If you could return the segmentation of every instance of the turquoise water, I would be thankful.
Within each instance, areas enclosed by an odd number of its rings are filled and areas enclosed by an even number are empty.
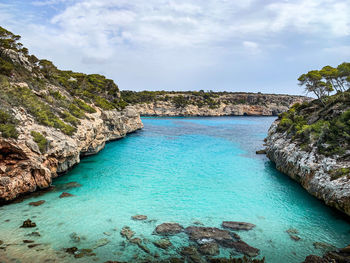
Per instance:
[[[256,228],[247,232],[238,232],[244,241],[261,250],[261,256],[265,256],[268,262],[301,262],[308,254],[322,254],[322,250],[314,248],[313,242],[324,242],[339,247],[347,245],[350,240],[350,225],[336,213],[311,196],[300,186],[286,176],[278,172],[264,155],[255,155],[255,151],[262,148],[263,140],[270,125],[274,121],[274,117],[222,117],[218,118],[142,118],[145,128],[121,140],[107,144],[106,148],[97,155],[83,159],[81,163],[66,175],[55,180],[53,184],[59,187],[67,182],[78,182],[82,187],[64,190],[76,196],[69,198],[58,198],[62,191],[56,191],[0,208],[0,235],[2,229],[11,232],[13,236],[24,235],[34,229],[18,229],[24,219],[31,218],[37,223],[41,243],[48,243],[58,250],[68,247],[92,248],[99,238],[107,238],[111,243],[93,250],[98,256],[91,258],[85,258],[84,262],[95,260],[101,262],[112,260],[137,261],[135,254],[140,259],[147,255],[136,246],[126,243],[119,233],[123,226],[129,226],[135,232],[137,237],[142,237],[153,254],[157,252],[160,256],[165,258],[176,254],[176,248],[166,252],[157,250],[151,242],[160,238],[151,234],[157,224],[170,221],[180,223],[186,227],[198,220],[206,226],[220,227],[222,220],[243,221],[256,224]],[[188,243],[185,233],[170,238],[177,248]],[[301,240],[293,241],[285,231],[291,228],[297,229]],[[130,217],[137,214],[147,215],[150,220],[146,222],[132,221]],[[46,199],[46,203],[38,207],[30,207],[27,203]],[[82,238],[77,244],[69,236],[74,232]],[[221,256],[230,256],[230,250],[221,250]],[[6,218],[12,220],[5,223]]]

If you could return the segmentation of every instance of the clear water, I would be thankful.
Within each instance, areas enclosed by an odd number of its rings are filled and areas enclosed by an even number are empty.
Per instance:
[[[180,223],[186,227],[198,220],[206,226],[220,227],[221,222],[225,220],[252,222],[258,226],[253,230],[239,233],[244,241],[261,250],[261,256],[265,256],[268,262],[301,262],[308,254],[322,254],[322,250],[314,248],[313,242],[324,242],[339,247],[347,245],[350,240],[350,225],[336,213],[308,194],[301,186],[276,170],[264,155],[256,155],[255,151],[262,148],[263,140],[274,118],[270,117],[224,117],[220,118],[143,118],[145,128],[121,140],[107,144],[106,149],[97,155],[83,159],[81,163],[66,175],[54,180],[56,186],[71,182],[78,182],[83,186],[66,190],[76,197],[58,199],[61,192],[57,191],[0,208],[0,232],[9,232],[13,236],[21,236],[34,229],[18,229],[24,219],[31,218],[37,223],[40,234],[39,242],[51,244],[57,250],[67,247],[91,248],[100,238],[107,238],[111,243],[93,250],[98,257],[84,258],[84,262],[94,259],[99,262],[114,260],[135,261],[136,254],[140,259],[147,255],[136,246],[125,243],[119,233],[122,226],[130,226],[137,236],[145,238],[145,243],[153,253],[159,253],[162,258],[176,255],[176,248],[166,252],[157,250],[151,242],[159,237],[151,234],[157,224],[171,221]],[[185,233],[171,238],[176,247],[188,244]],[[285,231],[292,227],[299,231],[300,241],[293,241]],[[151,221],[145,222],[132,221],[130,217],[137,214],[146,214]],[[38,207],[30,207],[27,203],[46,199],[46,203]],[[80,243],[73,242],[69,236],[73,231],[81,237]],[[222,250],[221,256],[229,256],[230,251]],[[110,232],[110,237],[103,233]]]

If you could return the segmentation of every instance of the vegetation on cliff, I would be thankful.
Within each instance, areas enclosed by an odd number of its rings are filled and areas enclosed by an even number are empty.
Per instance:
[[[17,138],[18,134],[16,130],[17,123],[14,118],[15,108],[22,108],[36,120],[40,124],[56,128],[68,135],[72,135],[76,131],[76,127],[82,119],[87,118],[86,113],[94,113],[98,107],[104,110],[121,109],[127,105],[120,97],[119,88],[112,80],[108,79],[101,75],[95,74],[88,75],[86,74],[60,70],[51,62],[45,59],[40,60],[33,55],[28,55],[28,49],[24,47],[19,41],[21,37],[12,33],[4,28],[0,27],[0,132],[3,137],[8,137]]]
[[[285,95],[237,92],[216,92],[199,90],[201,91],[142,91],[138,92],[132,91],[121,91],[121,97],[125,103],[134,105],[135,104],[165,102],[170,102],[177,108],[183,108],[189,105],[200,107],[198,108],[207,107],[211,109],[215,109],[219,108],[221,104],[232,105],[240,105],[238,104],[253,105],[266,106],[267,104],[272,102],[287,107],[291,104],[288,99],[279,101],[278,97]]]
[[[288,112],[282,113],[279,117],[280,120],[276,131],[285,132],[287,136],[300,145],[303,150],[309,151],[315,147],[320,154],[327,156],[337,156],[337,159],[344,160],[350,160],[350,67],[350,63],[344,63],[335,68],[329,66],[325,67],[320,71],[312,71],[302,75],[299,79],[301,85],[305,85],[308,92],[312,91],[317,95],[318,99],[300,104],[295,104]],[[333,172],[334,179],[350,172],[347,167],[345,169]],[[327,95],[332,92],[337,92],[333,95]],[[332,71],[334,75],[327,74]]]

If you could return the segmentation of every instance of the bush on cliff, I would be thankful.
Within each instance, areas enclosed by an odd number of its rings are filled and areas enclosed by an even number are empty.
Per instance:
[[[13,138],[17,139],[18,137],[18,131],[17,133],[16,127],[17,121],[8,113],[2,110],[0,110],[0,128],[1,136],[5,138]]]
[[[37,144],[41,153],[45,153],[47,149],[48,143],[47,139],[40,133],[35,131],[32,131],[31,134],[33,138],[33,139]]]
[[[295,142],[300,144],[306,149],[310,149],[313,147],[317,147],[318,152],[327,156],[338,155],[343,156],[347,150],[350,151],[350,91],[340,92],[327,98],[324,102],[324,105],[315,100],[308,103],[298,104],[294,105],[289,111],[282,113],[279,117],[280,120],[277,129],[278,132],[284,132]]]

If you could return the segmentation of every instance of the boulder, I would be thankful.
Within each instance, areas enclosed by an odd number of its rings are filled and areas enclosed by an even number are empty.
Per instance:
[[[176,223],[165,223],[158,225],[155,229],[154,233],[160,235],[166,236],[173,235],[177,234],[183,231],[185,229],[180,224]]]
[[[266,154],[266,150],[264,149],[260,150],[258,150],[257,149],[256,154]]]
[[[251,223],[241,222],[229,221],[226,221],[222,222],[222,227],[234,230],[245,230],[247,231],[252,229],[257,225],[255,225]]]

